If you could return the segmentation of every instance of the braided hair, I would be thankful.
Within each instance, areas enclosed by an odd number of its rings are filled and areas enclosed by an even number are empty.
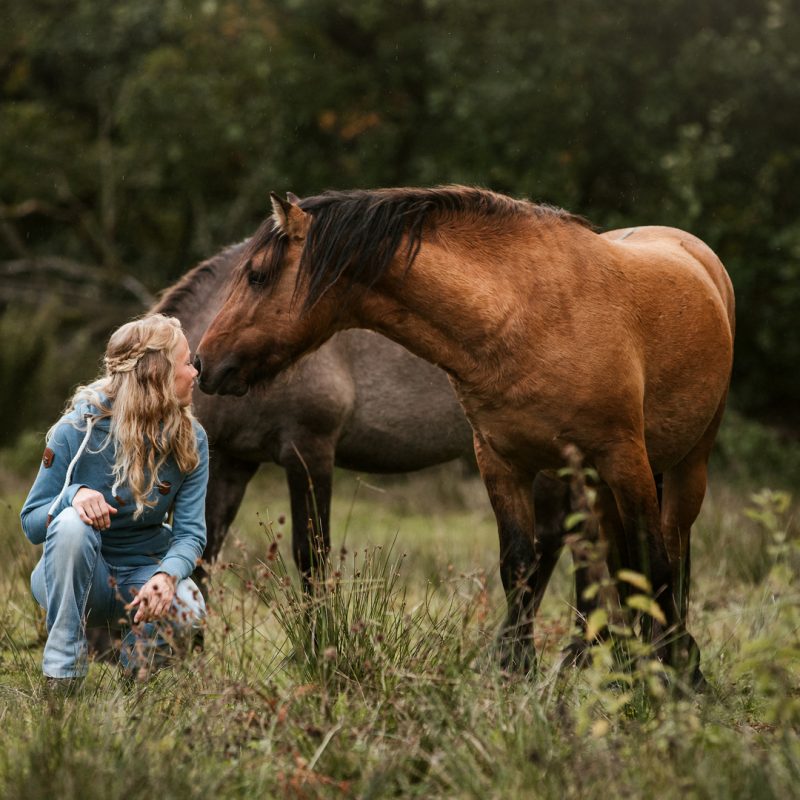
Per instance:
[[[113,471],[115,485],[128,485],[136,506],[134,517],[141,516],[145,508],[155,506],[157,501],[150,498],[159,480],[158,474],[169,456],[173,456],[180,470],[186,474],[199,464],[191,407],[181,405],[175,391],[175,360],[182,333],[180,320],[159,314],[150,314],[122,325],[110,337],[104,357],[104,374],[92,384],[78,388],[67,405],[67,412],[87,402],[98,408],[97,418],[110,418],[109,439],[116,450]]]

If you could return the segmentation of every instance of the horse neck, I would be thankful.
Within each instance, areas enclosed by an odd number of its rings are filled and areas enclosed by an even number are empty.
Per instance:
[[[494,362],[497,348],[509,347],[524,308],[521,297],[536,297],[540,277],[535,265],[546,262],[561,236],[521,227],[489,237],[455,240],[433,237],[424,242],[411,268],[407,273],[401,258],[396,258],[388,273],[365,297],[361,305],[359,324],[377,330],[426,360],[439,365],[458,379],[464,380],[481,372],[483,363]]]

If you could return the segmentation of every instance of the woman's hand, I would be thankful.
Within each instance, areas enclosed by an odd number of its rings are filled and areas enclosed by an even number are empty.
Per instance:
[[[82,486],[75,495],[72,504],[83,522],[90,525],[96,530],[107,530],[110,526],[111,515],[116,514],[118,510],[107,503],[101,492]]]
[[[133,600],[126,608],[131,609],[138,606],[133,621],[135,623],[161,619],[169,612],[175,593],[177,579],[165,573],[159,572],[147,581],[138,592]]]

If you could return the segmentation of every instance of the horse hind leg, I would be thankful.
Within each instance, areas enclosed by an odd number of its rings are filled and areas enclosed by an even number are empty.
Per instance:
[[[701,462],[688,463],[684,461],[667,472],[665,476],[662,528],[672,570],[672,580],[675,587],[678,618],[680,622],[679,634],[674,643],[672,661],[684,667],[693,685],[699,688],[704,686],[705,682],[700,667],[700,651],[696,642],[686,629],[688,614],[691,574],[691,528],[700,510],[705,493],[706,481],[706,464]]]
[[[678,610],[672,569],[662,533],[657,488],[643,443],[630,442],[615,448],[598,461],[598,471],[612,492],[619,518],[620,529],[611,545],[611,562],[618,566],[644,574],[649,580],[666,620],[666,630],[675,630],[679,638],[685,633]],[[669,646],[662,625],[645,617],[643,621],[643,634],[654,641],[659,659],[670,664],[674,662],[674,651]],[[628,594],[626,585],[620,584],[619,589],[623,600]]]
[[[696,641],[686,632],[691,578],[691,529],[698,516],[706,493],[708,460],[724,409],[724,399],[705,434],[685,458],[666,473],[664,481],[664,498],[662,508],[662,532],[672,567],[678,613],[683,634],[675,643],[675,657],[686,666],[692,685],[696,688],[704,688],[706,683],[700,668],[700,652]]]

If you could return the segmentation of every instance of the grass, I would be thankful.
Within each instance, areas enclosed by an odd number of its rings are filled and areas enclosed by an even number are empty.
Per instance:
[[[538,673],[533,677],[510,676],[500,671],[492,649],[503,611],[494,523],[480,483],[451,466],[404,478],[364,480],[338,473],[333,513],[334,567],[327,593],[304,608],[293,567],[286,566],[288,501],[279,470],[265,468],[252,484],[213,578],[205,651],[143,686],[125,687],[112,665],[93,663],[83,695],[63,701],[46,698],[39,678],[43,625],[25,582],[38,555],[19,532],[16,515],[25,482],[9,474],[0,476],[0,544],[4,552],[0,573],[0,796],[12,798],[196,797],[362,798],[657,797],[792,797],[800,777],[800,603],[797,510],[782,492],[745,493],[739,484],[713,483],[694,536],[692,629],[703,650],[703,667],[713,689],[702,695],[668,692],[645,664],[622,674],[602,646],[587,670],[556,670],[559,650],[571,633],[571,578],[566,560],[561,563],[537,620]]]

